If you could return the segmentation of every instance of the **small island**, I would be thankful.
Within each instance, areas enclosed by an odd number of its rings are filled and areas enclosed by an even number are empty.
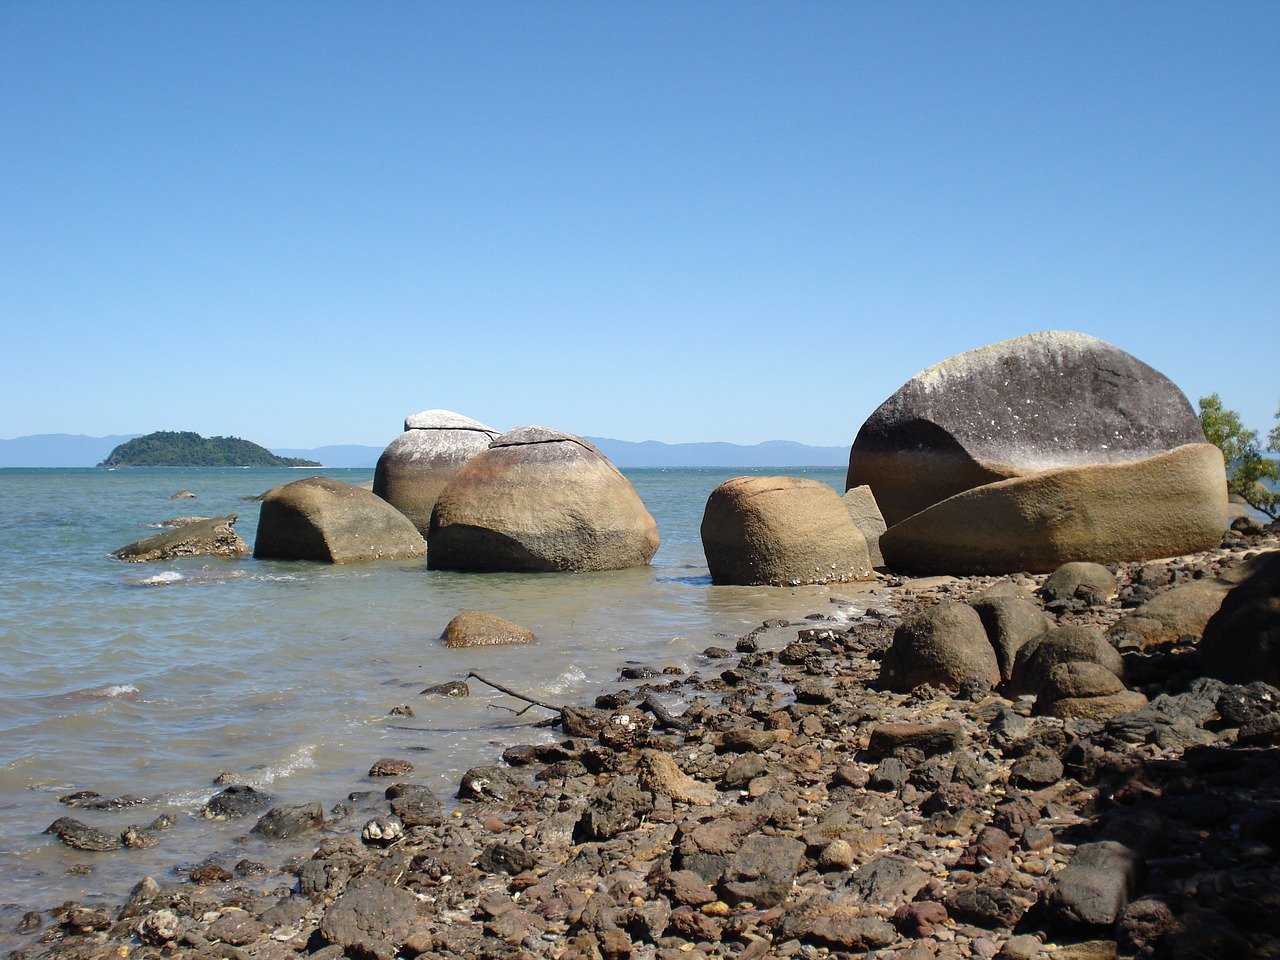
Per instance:
[[[108,468],[125,467],[315,467],[322,466],[318,462],[297,458],[279,457],[260,445],[235,437],[217,437],[205,438],[193,432],[157,431],[128,441],[117,446],[99,466]]]

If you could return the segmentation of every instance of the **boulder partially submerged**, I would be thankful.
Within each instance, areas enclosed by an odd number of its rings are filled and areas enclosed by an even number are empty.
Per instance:
[[[428,531],[432,510],[439,494],[462,466],[475,455],[485,449],[500,434],[496,430],[465,416],[447,410],[430,409],[406,417],[403,433],[389,444],[377,461],[372,491],[390,503],[411,520],[425,538]]]
[[[113,555],[118,559],[130,562],[148,562],[192,556],[210,556],[241,557],[249,554],[249,548],[234,530],[237,514],[218,518],[182,518],[189,521],[175,528],[132,543],[114,551]]]
[[[834,488],[813,479],[774,476],[743,476],[724,481],[709,496],[701,526],[701,538],[714,584],[769,585],[840,582],[864,579],[872,573],[867,541]]]
[[[1226,514],[1225,470],[1219,449],[1206,443],[1196,415],[1182,393],[1166,377],[1113,345],[1079,333],[1053,331],[1028,335],[961,354],[915,375],[873,413],[859,432],[851,450],[847,486],[869,484],[889,526],[880,543],[888,565],[922,572],[973,573],[1044,572],[1072,560],[1107,562],[1178,555],[1211,548],[1220,541]]]
[[[387,502],[366,489],[325,477],[309,477],[273,489],[264,495],[253,555],[259,559],[309,560],[333,563],[348,563],[384,559],[407,559],[424,556],[427,545],[411,521]]]
[[[539,426],[525,426],[503,434],[461,468],[437,498],[428,534],[428,564],[435,569],[532,572],[605,570],[647,565],[657,550],[659,539],[656,524],[630,483],[600,451],[583,438]]]

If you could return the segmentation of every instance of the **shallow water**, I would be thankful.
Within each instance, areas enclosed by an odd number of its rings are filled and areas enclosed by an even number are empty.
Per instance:
[[[617,684],[617,669],[628,664],[719,672],[699,651],[731,641],[769,617],[857,616],[871,600],[861,585],[793,588],[712,587],[697,532],[707,495],[719,482],[744,470],[627,470],[664,539],[651,567],[591,574],[463,574],[427,570],[424,562],[383,562],[339,567],[312,563],[196,558],[153,564],[125,564],[110,557],[111,550],[156,532],[152,525],[173,516],[239,514],[238,533],[252,545],[259,504],[245,499],[302,474],[286,470],[0,470],[0,641],[5,667],[0,676],[0,903],[42,908],[71,898],[115,904],[143,874],[173,880],[175,867],[217,856],[228,868],[243,857],[277,865],[288,852],[243,839],[253,821],[205,821],[198,812],[224,770],[269,792],[278,803],[321,802],[327,809],[354,791],[379,788],[365,774],[378,757],[404,757],[446,803],[467,767],[496,761],[503,747],[551,737],[530,724],[548,716],[474,682],[468,700],[418,696],[422,688],[474,672],[540,700],[588,703]],[[179,820],[155,848],[94,854],[71,850],[41,832],[59,816],[73,816],[110,834],[165,813]],[[537,643],[521,648],[445,649],[438,638],[448,620],[463,609],[480,609],[512,619],[536,632]],[[113,811],[69,810],[57,797],[81,790],[146,798],[144,805]],[[843,490],[842,470],[786,470],[811,477]],[[324,470],[349,483],[372,479],[369,470]],[[400,703],[412,706],[414,717],[388,715]],[[196,499],[167,499],[184,488]]]

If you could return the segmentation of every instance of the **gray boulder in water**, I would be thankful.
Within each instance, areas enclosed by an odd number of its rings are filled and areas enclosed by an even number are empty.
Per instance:
[[[253,555],[260,559],[309,560],[334,563],[347,563],[383,559],[406,559],[424,556],[426,543],[411,521],[383,499],[362,488],[325,477],[309,477],[273,489],[264,495]]]
[[[437,498],[428,535],[428,564],[435,569],[530,572],[608,570],[647,565],[657,550],[659,539],[656,524],[630,483],[598,449],[580,437],[539,426],[525,426],[503,434],[461,468]]]
[[[499,435],[497,431],[474,420],[448,410],[432,409],[411,415],[404,421],[404,432],[389,444],[377,461],[372,490],[410,519],[425,538],[428,531],[432,510],[439,494],[461,467]]]
[[[1046,572],[1070,561],[1112,562],[1174,555],[1211,548],[1220,541],[1226,513],[1225,471],[1218,448],[1206,443],[1198,419],[1182,392],[1160,373],[1111,344],[1077,333],[1054,331],[1028,335],[958,355],[916,375],[883,403],[861,428],[851,450],[847,486],[870,485],[890,527],[880,542],[887,564],[920,572],[972,573]]]

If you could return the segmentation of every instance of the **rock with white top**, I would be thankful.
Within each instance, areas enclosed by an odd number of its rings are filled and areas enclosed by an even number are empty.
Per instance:
[[[439,494],[461,467],[499,435],[497,431],[472,419],[448,410],[430,409],[406,417],[403,433],[389,444],[379,458],[374,475],[373,492],[390,503],[411,520],[425,538],[428,531],[432,510]]]

